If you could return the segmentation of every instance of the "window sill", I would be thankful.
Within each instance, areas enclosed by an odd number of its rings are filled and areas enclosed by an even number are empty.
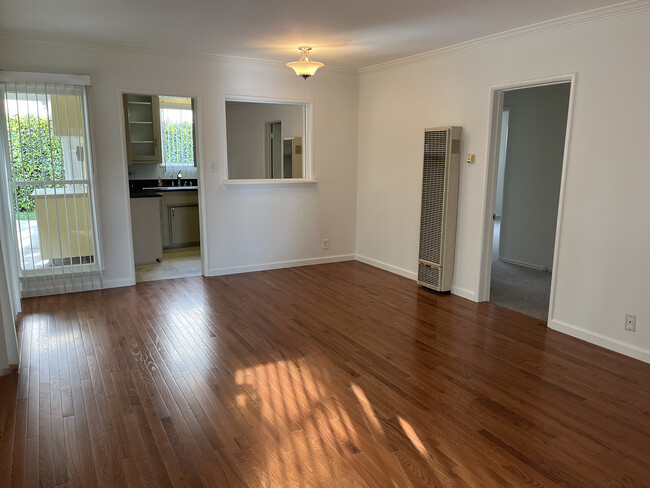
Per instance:
[[[253,179],[231,180],[223,180],[223,185],[227,187],[261,186],[283,186],[306,185],[314,185],[318,183],[318,180],[314,179],[301,179],[298,178],[294,179]]]

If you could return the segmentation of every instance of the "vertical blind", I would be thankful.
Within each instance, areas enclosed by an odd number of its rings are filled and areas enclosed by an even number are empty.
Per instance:
[[[5,161],[9,178],[7,190],[12,202],[11,224],[16,242],[21,295],[30,296],[91,290],[102,287],[101,268],[96,221],[85,87],[80,85],[31,82],[1,82],[0,89],[3,100],[2,118]]]

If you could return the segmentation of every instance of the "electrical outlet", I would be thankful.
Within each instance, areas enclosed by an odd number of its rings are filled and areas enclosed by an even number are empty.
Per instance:
[[[216,172],[217,170],[217,165],[216,161],[212,161],[211,163],[210,161],[210,172]]]
[[[625,330],[635,332],[636,330],[636,316],[631,314],[626,314],[625,319]]]
[[[475,162],[475,154],[471,153],[468,153],[466,157],[466,162],[471,164]]]
[[[322,242],[322,250],[326,250],[329,249],[329,239],[323,239]]]

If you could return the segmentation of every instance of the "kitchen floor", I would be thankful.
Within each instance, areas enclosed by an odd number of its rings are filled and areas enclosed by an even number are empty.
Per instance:
[[[161,262],[136,266],[136,282],[161,280],[201,275],[200,246],[164,250]]]

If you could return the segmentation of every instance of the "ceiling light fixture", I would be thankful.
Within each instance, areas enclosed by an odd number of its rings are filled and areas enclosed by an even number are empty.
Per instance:
[[[317,69],[324,66],[324,64],[320,62],[312,61],[308,55],[312,48],[307,46],[302,46],[298,48],[302,53],[300,59],[297,61],[287,63],[287,66],[293,69],[297,75],[305,79],[306,79],[315,74]]]

